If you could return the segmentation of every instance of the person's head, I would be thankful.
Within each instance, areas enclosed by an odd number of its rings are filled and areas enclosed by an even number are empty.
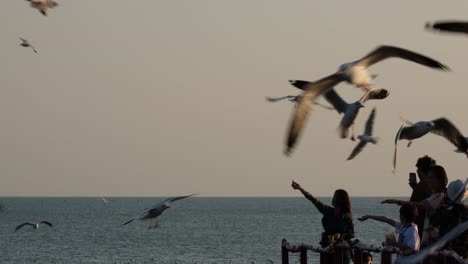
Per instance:
[[[369,252],[365,251],[363,253],[362,251],[361,258],[362,262],[360,263],[365,264],[372,264],[372,260],[373,260],[372,256]]]
[[[402,224],[407,225],[412,224],[415,220],[418,214],[418,211],[416,207],[414,206],[406,205],[404,205],[400,207],[400,221]]]
[[[446,190],[446,197],[448,201],[450,204],[454,203],[458,203],[462,204],[466,199],[467,195],[468,197],[468,192],[466,188],[466,184],[464,183],[459,179],[458,179],[449,183]]]
[[[352,213],[350,198],[348,194],[345,190],[341,189],[337,189],[339,190],[336,190],[333,197],[332,204],[334,207],[339,209],[343,212],[348,213]]]
[[[417,173],[420,180],[425,180],[426,177],[428,173],[430,167],[436,165],[436,161],[430,157],[426,155],[417,160],[416,166],[417,168]]]
[[[445,189],[447,185],[448,181],[447,175],[445,170],[442,166],[438,165],[434,165],[429,168],[426,180],[430,190],[433,192],[443,192]]]

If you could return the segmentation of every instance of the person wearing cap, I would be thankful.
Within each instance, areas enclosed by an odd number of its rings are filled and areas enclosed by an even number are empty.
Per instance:
[[[450,231],[458,225],[468,221],[468,192],[466,189],[467,179],[464,184],[460,179],[453,181],[447,187],[444,198],[441,205],[431,217],[430,220],[431,224],[438,227],[440,236],[444,235]],[[454,251],[465,259],[468,259],[468,231],[447,244],[446,248]]]

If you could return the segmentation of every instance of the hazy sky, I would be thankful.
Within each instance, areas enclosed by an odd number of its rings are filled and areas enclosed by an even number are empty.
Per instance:
[[[203,0],[154,1],[92,0],[63,1],[45,17],[21,0],[6,0],[0,11],[1,48],[0,53],[0,196],[168,196],[198,192],[203,196],[296,196],[289,184],[293,178],[316,195],[330,196],[335,189],[344,188],[353,196],[409,196],[408,175],[420,155],[429,154],[446,167],[450,180],[467,177],[468,161],[465,156],[453,152],[454,147],[440,137],[429,135],[417,141],[408,149],[400,143],[398,175],[391,175],[393,140],[400,125],[399,114],[415,121],[447,117],[468,134],[466,113],[468,64],[468,36],[429,33],[423,29],[425,21],[440,19],[468,19],[468,1],[422,1],[309,1],[244,0],[238,1]],[[367,103],[356,123],[356,133],[361,133],[370,110],[378,106],[374,133],[382,139],[378,146],[369,146],[352,162],[345,161],[356,143],[338,138],[336,131],[340,117],[336,112],[315,108],[293,155],[288,158],[283,155],[285,134],[293,106],[287,102],[271,104],[265,102],[264,97],[297,94],[297,90],[288,84],[289,79],[315,80],[335,71],[340,64],[358,59],[381,44],[395,45],[425,54],[450,66],[454,71],[450,73],[437,71],[399,60],[388,60],[369,69],[379,76],[374,86],[389,89],[391,95],[384,101]],[[348,101],[358,100],[363,91],[342,83],[336,90]],[[37,47],[39,55],[19,46],[18,37],[26,38]]]

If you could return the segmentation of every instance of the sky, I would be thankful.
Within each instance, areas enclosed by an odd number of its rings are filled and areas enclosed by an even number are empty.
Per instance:
[[[463,132],[468,133],[465,105],[468,93],[465,80],[468,73],[467,47],[468,36],[435,33],[424,30],[424,22],[442,19],[467,20],[468,1],[400,1],[380,2],[368,0],[359,2],[258,0],[222,1],[217,0],[139,1],[107,0],[58,1],[59,5],[45,18],[25,1],[7,0],[0,10],[1,47],[0,52],[0,196],[145,196],[156,197],[198,193],[202,196],[299,196],[289,185],[294,179],[315,196],[331,196],[336,188],[344,188],[353,196],[408,196],[411,191],[407,184],[409,172],[415,171],[416,158],[428,154],[446,168],[450,180],[465,178],[468,167],[467,157],[453,152],[454,147],[441,137],[430,135],[415,141],[410,149],[400,143],[397,175],[391,173],[394,137],[401,124],[399,116],[415,121],[447,117]],[[286,130],[294,105],[286,101],[274,104],[265,102],[265,96],[280,96],[300,93],[287,82],[292,79],[313,81],[336,71],[342,63],[357,60],[380,45],[394,45],[424,54],[448,65],[454,72],[441,72],[397,59],[388,60],[371,67],[370,72],[379,75],[373,86],[389,89],[390,95],[386,100],[366,104],[356,122],[356,134],[362,133],[370,109],[377,107],[374,133],[381,139],[378,145],[370,145],[351,162],[346,159],[356,143],[338,137],[336,131],[340,118],[336,112],[315,107],[294,152],[289,158],[283,155]],[[359,99],[363,92],[343,82],[335,90],[349,102]],[[28,39],[40,53],[19,46],[19,37]]]

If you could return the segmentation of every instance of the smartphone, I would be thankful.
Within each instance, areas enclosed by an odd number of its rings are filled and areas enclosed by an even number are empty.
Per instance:
[[[416,177],[416,173],[412,172],[410,173],[409,174],[409,179],[410,183],[415,184],[417,183]]]

